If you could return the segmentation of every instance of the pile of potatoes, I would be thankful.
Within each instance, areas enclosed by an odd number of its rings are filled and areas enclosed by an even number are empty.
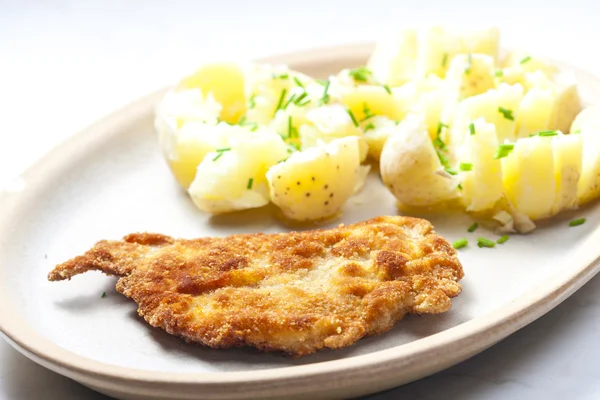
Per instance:
[[[377,45],[366,66],[343,70],[323,82],[280,65],[206,64],[168,93],[157,107],[155,124],[164,154],[178,183],[188,191],[197,207],[209,213],[222,213],[261,207],[271,202],[280,208],[285,217],[299,221],[321,220],[334,216],[363,183],[373,162],[379,163],[382,180],[401,205],[433,208],[455,203],[468,211],[497,219],[508,228],[526,232],[536,226],[530,221],[547,217],[600,196],[600,147],[595,135],[600,125],[594,106],[583,111],[574,78],[531,54],[514,52],[500,60],[497,29],[460,33],[437,27],[421,31],[405,30]]]

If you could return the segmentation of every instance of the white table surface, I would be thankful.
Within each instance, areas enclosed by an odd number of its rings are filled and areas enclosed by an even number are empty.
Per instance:
[[[496,25],[503,28],[503,44],[534,49],[540,54],[567,61],[600,75],[600,57],[596,41],[600,36],[600,5],[593,0],[551,1],[505,0],[492,2],[461,0],[345,1],[305,0],[301,2],[267,0],[175,1],[152,1],[0,0],[0,181],[16,176],[38,157],[65,138],[111,111],[152,90],[174,81],[207,58],[252,58],[321,45],[371,40],[404,24]],[[544,317],[478,356],[434,376],[370,398],[453,399],[598,399],[600,393],[600,277],[593,280],[571,298]],[[39,399],[70,399],[97,400],[106,398],[31,362],[0,339],[0,399],[30,400]]]

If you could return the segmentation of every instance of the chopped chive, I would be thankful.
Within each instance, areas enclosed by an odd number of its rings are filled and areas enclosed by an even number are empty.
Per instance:
[[[475,135],[476,131],[475,133],[475,128],[474,123],[470,123],[469,126],[469,130],[471,135]]]
[[[586,222],[586,218],[579,218],[581,219],[576,219],[569,222],[569,226],[572,227],[578,226],[583,224]]]
[[[294,93],[288,100],[281,108],[283,110],[287,109],[290,103],[294,102],[294,100],[296,96]]]
[[[524,57],[524,58],[520,60],[520,64],[522,64],[526,63],[531,60],[531,56],[528,56]]]
[[[253,109],[256,105],[255,101],[256,95],[257,94],[252,94],[249,99],[249,109]]]
[[[514,144],[501,144],[498,149],[494,156],[494,159],[498,159],[506,157],[512,152],[514,148]]]
[[[374,130],[375,129],[375,125],[372,123],[368,123],[365,128],[364,131],[366,132],[370,130]]]
[[[470,52],[468,55],[467,62],[467,66],[465,70],[465,74],[470,74],[472,66],[472,55]]]
[[[288,117],[288,138],[291,138],[292,134],[293,125],[292,124],[292,117],[290,114]]]
[[[101,295],[101,298],[103,298],[107,297],[106,291],[105,293],[104,291]]]
[[[577,129],[571,132],[573,134],[579,134],[581,133],[581,129]]]
[[[306,105],[311,102],[311,99],[305,99],[304,101],[296,103],[296,104],[298,107],[302,107]]]
[[[457,186],[458,190],[462,190],[463,188],[462,184],[460,182]]]
[[[440,137],[436,137],[433,141],[434,146],[438,147],[440,150],[444,150],[446,147],[445,143],[442,141]]]
[[[294,104],[297,105],[308,95],[306,92],[302,92],[294,101]]]
[[[558,134],[558,132],[556,131],[549,130],[547,131],[541,131],[537,134],[542,137],[546,137],[557,136]]]
[[[320,98],[320,103],[323,104],[327,104],[329,100],[329,97],[328,92],[330,84],[330,80],[327,80],[324,85],[324,90],[321,100]]]
[[[245,115],[241,117],[238,123],[238,125],[242,125],[242,127],[245,123],[246,121],[246,117]]]
[[[253,178],[249,178],[247,185],[247,189],[250,190],[252,188],[253,184]]]
[[[388,84],[384,84],[383,87],[387,93],[391,95],[392,93],[391,89]]]
[[[479,248],[486,247],[491,248],[495,247],[495,242],[485,238],[481,237],[477,239],[478,246],[481,247]]]
[[[462,171],[472,171],[473,168],[473,164],[469,163],[460,163],[459,168]]]
[[[295,76],[293,79],[297,86],[302,87],[300,88],[305,88],[305,87],[302,83],[299,78]]]
[[[499,111],[502,115],[503,113],[503,117],[509,120],[514,121],[513,111],[512,110],[501,107],[498,107],[498,113]]]
[[[495,74],[494,72],[495,77],[503,77],[503,71],[501,70],[497,70],[496,72],[495,70]]]
[[[275,114],[281,108],[286,95],[287,91],[286,89],[283,89],[280,96],[277,106],[275,110]]]
[[[448,53],[444,53],[441,66],[444,68],[446,67],[448,59]]]
[[[256,123],[251,124],[253,125],[250,129],[251,132],[256,132],[254,131],[258,130],[258,124]]]
[[[475,222],[471,225],[470,225],[468,229],[466,230],[471,233],[475,231],[479,226],[477,222]]]
[[[372,73],[370,70],[363,66],[360,67],[355,69],[350,70],[349,72],[349,76],[353,78],[355,81],[366,82],[368,81],[369,77]]]
[[[324,86],[325,85],[327,81],[320,79],[318,79],[315,81],[319,84]]]
[[[458,174],[457,171],[450,167],[445,167],[444,169],[448,174],[452,175],[456,175]]]
[[[468,241],[466,238],[462,238],[462,239],[457,240],[452,244],[455,249],[458,249],[466,247],[468,245]]]
[[[445,124],[440,121],[438,124],[437,131],[437,133],[438,137],[441,133],[443,128],[448,128],[448,125]]]
[[[295,151],[299,151],[300,149],[300,145],[296,143],[289,143],[288,146],[288,151],[289,153],[293,153]]]
[[[289,78],[289,74],[287,73],[283,73],[285,74],[281,74],[276,78],[281,79],[287,79]]]
[[[347,109],[347,112],[351,119],[354,125],[357,127],[359,126],[359,124],[353,113],[350,109]]]
[[[496,242],[496,243],[501,244],[502,244],[509,240],[509,236],[508,235],[504,235],[500,237]]]
[[[439,159],[442,166],[447,167],[448,167],[449,160],[448,159],[438,148],[435,149]]]
[[[223,154],[223,153],[231,150],[231,148],[220,148],[222,149],[217,149],[216,151],[218,154],[211,160],[214,161],[215,161],[219,159]]]

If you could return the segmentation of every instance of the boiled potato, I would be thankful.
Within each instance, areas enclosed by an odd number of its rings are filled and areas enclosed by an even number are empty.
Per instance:
[[[394,96],[399,103],[403,104],[402,108],[409,111],[407,112],[419,113],[423,116],[429,132],[432,139],[436,137],[441,113],[447,97],[447,88],[442,79],[435,75],[430,75],[424,78],[417,78],[397,88],[392,89]]]
[[[550,123],[555,102],[555,95],[552,89],[541,89],[533,88],[525,94],[518,108],[517,116],[517,121],[516,138],[528,137],[530,134],[549,129]]]
[[[581,135],[583,143],[582,170],[580,179],[578,185],[578,200],[581,205],[600,196],[600,106],[595,105],[585,108],[575,119],[572,125],[571,130],[573,136],[577,136]]]
[[[440,77],[444,77],[451,60],[463,51],[463,45],[460,39],[456,33],[447,29],[440,27],[433,27],[419,34],[418,45],[419,48],[417,58],[417,75],[426,76],[429,74],[434,74]]]
[[[547,76],[551,76],[557,72],[557,68],[541,58],[530,53],[518,50],[509,53],[502,64],[503,67],[510,67],[517,68],[525,72],[529,72],[540,71],[544,72]]]
[[[521,85],[513,85],[501,84],[498,89],[490,90],[482,94],[464,99],[457,105],[446,142],[453,148],[462,143],[466,132],[470,123],[475,120],[482,117],[488,122],[493,123],[496,127],[496,133],[500,144],[506,140],[513,141],[515,138],[516,120],[518,117],[519,105],[523,97],[523,89]]]
[[[557,131],[558,135],[553,137],[552,142],[554,157],[554,168],[556,187],[556,194],[553,209],[553,215],[565,209],[571,209],[576,208],[578,204],[577,193],[578,182],[581,175],[582,167],[583,142],[582,135],[566,135]]]
[[[385,117],[381,117],[377,116],[362,123],[364,130],[364,136],[368,149],[368,153],[369,157],[375,160],[379,160],[380,158],[381,152],[385,143],[389,137],[397,127],[397,123]]]
[[[493,209],[495,205],[503,196],[501,160],[493,158],[498,148],[495,125],[487,122],[482,118],[478,118],[467,131],[464,142],[459,151],[459,157],[460,163],[458,168],[459,178],[462,188],[460,192],[462,201],[468,211],[478,212]]]
[[[306,115],[307,120],[310,121],[311,125],[307,124],[300,126],[299,133],[302,150],[317,146],[319,141],[327,143],[337,139],[352,136],[358,137],[359,141],[360,157],[361,161],[366,160],[368,149],[364,137],[363,132],[358,123],[358,119],[355,115],[356,124],[351,115],[345,107],[339,104],[333,104],[316,108],[308,111]]]
[[[303,107],[312,107],[316,102],[309,89],[316,85],[313,79],[303,74],[289,69],[285,66],[259,65],[252,65],[246,72],[246,96],[248,100],[246,118],[248,122],[266,125],[272,121],[278,109],[294,104],[303,104]]]
[[[549,125],[549,129],[567,132],[571,125],[574,119],[582,109],[581,102],[576,83],[575,78],[571,73],[560,73],[556,75],[556,89],[555,93],[556,99],[553,109]]]
[[[600,133],[600,105],[593,105],[585,108],[580,112],[579,112],[574,120],[571,125],[569,132],[574,133],[580,133],[584,129],[587,131],[596,132]]]
[[[382,84],[387,84],[392,87],[399,86],[412,79],[415,75],[417,51],[417,33],[415,30],[407,29],[399,32],[397,35],[389,37],[377,44],[367,63],[367,67],[371,70],[375,79]]]
[[[534,136],[527,138],[519,139],[514,145],[514,150],[506,157],[502,159],[503,187],[508,200],[516,212],[521,213],[534,220],[551,216],[556,196],[556,188],[553,147],[551,137]]]
[[[244,73],[243,69],[238,64],[228,63],[217,63],[213,64],[208,64],[201,67],[191,75],[183,79],[178,86],[177,90],[199,89],[205,96],[212,94],[217,102],[222,106],[219,116],[221,120],[231,123],[236,123],[246,111],[245,82]]]
[[[499,43],[499,32],[498,28],[492,27],[493,28],[482,29],[464,33],[460,36],[460,40],[462,47],[462,53],[484,54],[492,57],[494,61],[498,59]]]
[[[394,195],[399,202],[408,206],[428,206],[444,202],[457,197],[457,183],[453,177],[440,173],[442,166],[431,141],[424,121],[420,116],[411,114],[406,117],[388,139],[383,148],[380,161],[380,171],[383,182]]]
[[[204,131],[214,129],[221,107],[209,93],[205,98],[199,88],[177,92],[169,92],[157,106],[155,121],[155,128],[159,137],[159,143],[166,159],[177,181],[186,190],[194,178],[197,166],[207,152],[213,149],[212,141],[207,140],[212,134],[206,135]],[[217,142],[214,146],[218,146]]]
[[[480,54],[472,54],[461,54],[454,57],[450,63],[445,80],[450,90],[455,90],[459,93],[458,97],[462,99],[483,93],[495,87],[494,76],[494,60],[491,56]]]
[[[341,96],[340,100],[347,108],[351,110],[355,117],[359,121],[371,115],[385,116],[393,120],[399,120],[403,118],[408,111],[409,104],[407,104],[404,98],[395,96],[391,90],[388,92],[383,86],[362,85],[357,86],[345,91]]]
[[[209,213],[223,213],[252,208],[261,207],[269,203],[269,194],[266,173],[269,168],[288,157],[287,146],[278,134],[267,129],[261,128],[254,132],[250,132],[247,128],[236,126],[230,126],[224,135],[227,141],[227,147],[217,149],[207,154],[198,167],[195,179],[190,186],[188,191],[193,201],[198,208]]]
[[[357,137],[347,137],[335,140],[328,144],[310,148],[294,154],[284,162],[277,164],[270,168],[266,175],[269,184],[271,201],[278,206],[287,218],[298,221],[319,220],[334,216],[346,202],[354,191],[358,175],[360,174],[359,141]]]

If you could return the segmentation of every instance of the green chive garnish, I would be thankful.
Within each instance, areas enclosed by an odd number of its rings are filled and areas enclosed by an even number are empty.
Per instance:
[[[494,159],[500,159],[506,157],[512,152],[514,148],[514,144],[501,144],[498,149],[494,156]]]
[[[107,297],[106,291],[105,293],[104,291],[101,295],[101,298],[103,298]]]
[[[452,168],[448,167],[445,167],[444,169],[448,174],[452,175],[456,175],[458,174],[457,171]]]
[[[465,70],[465,74],[470,74],[472,66],[472,57],[471,53],[468,54],[467,63],[467,68]]]
[[[277,106],[275,110],[275,113],[282,107],[287,91],[286,89],[283,89],[280,96]]]
[[[558,132],[556,131],[549,130],[547,131],[540,131],[538,134],[539,136],[544,137],[557,136],[558,134]]]
[[[473,167],[474,166],[470,163],[460,163],[459,168],[462,171],[472,171]]]
[[[470,123],[469,126],[469,130],[471,135],[475,135],[476,132],[475,131],[474,123]]]
[[[581,219],[576,219],[569,222],[569,226],[572,227],[578,226],[583,224],[586,222],[586,218],[579,218]]]
[[[294,104],[297,105],[308,95],[306,92],[302,92],[294,101]],[[309,99],[308,101],[310,101]]]
[[[293,125],[292,124],[292,115],[288,116],[288,138],[291,138],[292,134]]]
[[[501,244],[502,244],[509,240],[509,236],[508,235],[504,235],[500,237],[496,242],[496,243]]]
[[[302,83],[299,78],[295,76],[293,79],[297,86],[302,87],[300,88],[305,88],[305,87]]]
[[[280,79],[287,79],[289,78],[289,74],[285,73],[283,74],[281,74],[277,77]]]
[[[222,149],[217,149],[216,152],[218,153],[212,160],[213,162],[217,160],[222,156],[224,152],[229,151],[232,149],[230,148],[220,148]]]
[[[247,185],[247,189],[250,190],[252,188],[253,184],[253,178],[249,178]]]
[[[469,232],[471,233],[475,231],[478,227],[479,226],[477,222],[474,222],[473,224],[469,226],[468,231]]]
[[[456,249],[458,249],[466,247],[468,244],[468,240],[465,238],[463,238],[458,240],[453,243],[453,247]]]
[[[463,188],[462,184],[460,182],[457,186],[458,190],[462,190]]]
[[[524,57],[524,58],[520,60],[520,64],[523,64],[531,60],[531,56],[528,56]]]
[[[581,133],[581,129],[577,129],[571,132],[573,134],[579,134]]]
[[[440,121],[438,124],[437,131],[437,133],[435,133],[439,136],[441,133],[443,128],[448,128],[448,125],[445,124]]]
[[[503,117],[509,120],[514,121],[513,111],[502,107],[498,107],[498,113],[499,111],[502,115],[503,113]]]
[[[255,102],[256,94],[252,94],[249,99],[249,109],[253,109],[256,105]]]
[[[374,124],[372,123],[368,123],[365,128],[364,131],[366,132],[370,130],[374,130],[375,128]]]
[[[390,85],[384,84],[383,87],[387,93],[391,95],[392,93],[391,88],[388,86]]]
[[[486,247],[491,248],[495,247],[495,242],[491,241],[491,240],[481,237],[477,239],[478,246],[481,247],[479,248]]]
[[[359,126],[359,124],[353,113],[350,109],[347,109],[347,112],[351,119],[354,125],[357,127]]]
[[[329,97],[328,92],[330,84],[330,80],[327,80],[324,84],[324,90],[321,100],[320,98],[320,103],[323,104],[327,104],[329,100]]]
[[[363,66],[358,68],[349,71],[349,75],[356,81],[365,82],[367,82],[369,77],[372,73],[370,70]]]
[[[446,67],[448,59],[448,53],[444,53],[441,66],[444,68]]]
[[[503,71],[501,70],[497,70],[496,72],[495,70],[495,74],[494,72],[495,77],[503,77]]]

